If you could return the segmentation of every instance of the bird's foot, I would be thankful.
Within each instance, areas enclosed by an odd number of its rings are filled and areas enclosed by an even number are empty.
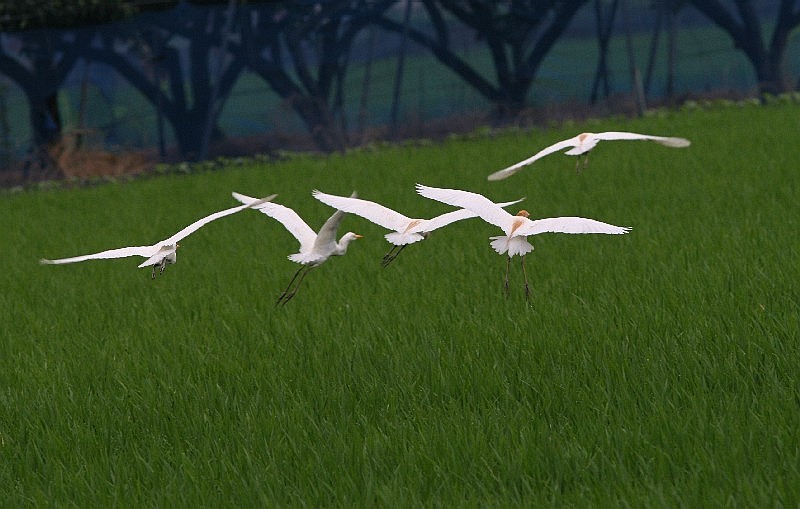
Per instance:
[[[296,291],[292,291],[286,295],[285,296],[282,302],[283,305],[286,305],[290,299],[291,300],[296,294]]]

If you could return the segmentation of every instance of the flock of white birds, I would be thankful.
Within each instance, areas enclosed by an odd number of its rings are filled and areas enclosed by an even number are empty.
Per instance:
[[[512,256],[520,256],[524,279],[525,297],[529,299],[530,291],[524,264],[525,255],[534,249],[527,240],[528,236],[547,232],[577,234],[585,233],[624,234],[632,229],[581,217],[560,217],[531,220],[527,211],[521,210],[514,216],[503,208],[523,201],[496,203],[477,193],[462,190],[438,188],[417,184],[416,189],[421,196],[453,206],[458,209],[430,219],[411,218],[377,203],[357,198],[355,192],[349,197],[330,195],[314,189],[312,196],[337,210],[316,233],[292,208],[271,202],[277,195],[258,199],[234,192],[233,197],[243,205],[216,212],[198,220],[166,239],[150,246],[131,246],[68,258],[39,260],[44,264],[66,264],[93,259],[109,259],[139,256],[147,258],[139,267],[152,267],[151,278],[164,271],[167,265],[176,263],[176,256],[180,241],[203,226],[220,218],[251,208],[259,211],[281,223],[300,243],[300,251],[287,258],[301,265],[275,304],[284,304],[294,297],[301,283],[310,270],[321,265],[330,257],[344,255],[350,243],[363,236],[349,231],[336,241],[337,230],[346,213],[355,214],[391,231],[384,237],[393,246],[381,261],[384,267],[394,260],[406,246],[427,239],[431,232],[460,220],[477,217],[500,228],[504,235],[490,237],[490,245],[499,255],[508,255],[503,288],[507,297],[509,289],[509,270]],[[488,180],[503,180],[545,156],[569,148],[564,154],[578,156],[576,171],[580,171],[580,158],[584,157],[583,168],[588,164],[588,153],[602,140],[636,140],[653,141],[669,147],[686,147],[691,143],[683,138],[655,136],[625,132],[605,132],[601,133],[583,133],[573,138],[548,146],[529,158],[489,175]]]

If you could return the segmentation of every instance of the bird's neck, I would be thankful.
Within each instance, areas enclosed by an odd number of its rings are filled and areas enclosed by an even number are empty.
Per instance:
[[[336,252],[335,254],[340,256],[345,254],[348,248],[349,243],[352,242],[353,238],[348,236],[343,236],[336,245]]]

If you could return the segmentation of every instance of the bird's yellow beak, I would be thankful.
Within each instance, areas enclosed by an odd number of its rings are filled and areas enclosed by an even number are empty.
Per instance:
[[[355,238],[360,239],[358,238],[363,238],[363,236],[358,234],[354,234],[355,236]]]

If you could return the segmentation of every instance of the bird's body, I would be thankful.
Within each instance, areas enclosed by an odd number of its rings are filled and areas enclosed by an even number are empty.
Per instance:
[[[335,237],[340,223],[344,217],[345,213],[338,210],[328,219],[318,233],[314,232],[302,218],[293,209],[274,203],[264,203],[252,207],[280,222],[300,243],[300,248],[298,252],[288,256],[289,260],[302,265],[277,301],[285,303],[294,296],[307,271],[322,264],[332,256],[341,256],[346,253],[349,243],[362,236],[349,231],[337,242]],[[233,193],[234,198],[243,203],[252,203],[256,199],[239,193]],[[292,284],[302,271],[303,273],[294,289],[290,291]]]
[[[633,140],[652,141],[666,146],[679,148],[689,146],[691,141],[683,138],[648,135],[635,133],[610,131],[599,133],[582,133],[572,138],[558,142],[543,149],[531,157],[513,165],[489,175],[488,180],[492,181],[504,179],[516,173],[526,166],[550,154],[567,149],[563,154],[578,156],[575,170],[579,170],[580,156],[586,155],[584,162],[584,168],[588,163],[588,154],[600,141],[615,140]]]
[[[168,238],[150,246],[135,246],[113,249],[91,254],[59,259],[40,259],[41,264],[66,264],[95,259],[113,259],[134,256],[140,256],[147,259],[137,267],[142,268],[152,265],[151,278],[155,277],[157,268],[159,273],[163,273],[167,265],[176,263],[177,256],[176,254],[180,241],[203,226],[215,220],[243,210],[252,206],[256,206],[269,201],[278,195],[274,195],[261,199],[254,199],[252,203],[223,210],[209,215],[194,222]]]
[[[491,237],[491,246],[497,253],[508,257],[504,289],[508,290],[508,265],[513,256],[521,256],[524,273],[524,256],[534,249],[532,244],[527,240],[528,236],[548,232],[578,234],[584,233],[621,234],[627,233],[631,228],[611,225],[600,221],[578,217],[560,217],[531,220],[527,211],[522,210],[516,215],[512,215],[487,198],[477,193],[459,190],[436,188],[417,184],[417,190],[420,195],[454,206],[465,208],[474,212],[485,221],[502,229],[505,235]],[[526,299],[529,293],[527,279],[525,275]]]
[[[430,219],[411,218],[382,205],[374,202],[357,198],[331,195],[315,190],[312,195],[322,202],[341,211],[357,215],[385,228],[393,231],[384,235],[387,241],[395,246],[383,257],[383,265],[385,266],[397,257],[405,246],[427,239],[431,232],[455,222],[478,216],[474,212],[463,208],[440,215]],[[522,200],[500,204],[500,206],[509,206]]]

